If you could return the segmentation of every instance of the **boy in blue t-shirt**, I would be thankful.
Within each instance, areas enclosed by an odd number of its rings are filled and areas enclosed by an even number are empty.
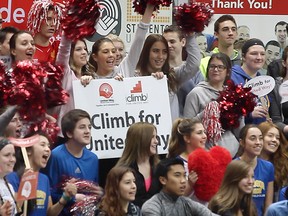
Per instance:
[[[73,177],[79,179],[92,181],[98,184],[98,159],[97,155],[89,151],[86,147],[90,142],[91,138],[91,120],[89,115],[86,111],[79,109],[74,109],[64,115],[61,121],[62,132],[67,142],[60,145],[52,150],[52,154],[46,167],[43,172],[46,173],[49,178],[51,189],[51,194],[53,202],[54,203],[58,201],[62,195],[61,189],[59,186],[63,181],[63,177]],[[86,195],[77,193],[73,202],[71,200],[71,205],[75,202],[84,200]],[[69,206],[62,211],[60,215],[72,215],[68,210]],[[101,196],[103,193],[101,187],[95,187],[95,192]]]

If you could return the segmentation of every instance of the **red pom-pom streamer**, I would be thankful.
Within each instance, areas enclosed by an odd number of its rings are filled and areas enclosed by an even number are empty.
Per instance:
[[[99,19],[100,15],[100,6],[98,2],[94,0],[67,0],[65,3],[65,9],[63,13],[64,14],[61,22],[62,28],[65,32],[66,37],[73,41],[87,37],[92,36],[96,31],[95,26]]]
[[[190,154],[188,160],[188,166],[189,172],[194,171],[198,174],[198,179],[194,186],[194,191],[197,198],[204,201],[208,201],[215,195],[219,188],[225,172],[226,167],[232,160],[230,152],[224,148],[219,146],[213,146],[209,152],[201,148],[197,149]]]
[[[245,116],[252,112],[254,108],[256,105],[256,96],[251,92],[251,88],[245,87],[240,86],[242,85],[235,85],[233,81],[229,79],[226,83],[227,86],[225,87],[223,91],[221,91],[219,96],[217,100],[219,104],[220,113],[220,121],[223,129],[226,130],[230,129],[238,128],[240,123],[239,120],[241,116]]]
[[[76,185],[77,189],[77,193],[84,194],[86,195],[85,200],[78,202],[76,202],[71,206],[70,211],[73,215],[75,215],[94,216],[97,205],[101,199],[101,195],[100,197],[97,192],[100,188],[97,184],[91,181],[72,178],[64,176],[62,182],[59,186],[62,188],[64,188],[67,182],[71,181],[72,183]]]
[[[172,0],[134,0],[133,3],[134,12],[138,13],[142,15],[143,15],[147,6],[147,4],[150,4],[155,6],[153,10],[157,12],[159,10],[160,6],[167,7],[168,7],[172,4]]]
[[[191,2],[187,4],[185,2],[184,4],[179,6],[175,6],[174,10],[174,14],[175,20],[177,24],[183,32],[202,32],[204,29],[206,25],[207,27],[210,21],[214,13],[214,12],[210,5],[211,4],[199,2]]]
[[[220,121],[220,113],[219,104],[215,101],[211,101],[213,102],[208,103],[205,108],[203,112],[203,120],[202,118],[203,127],[205,128],[207,136],[207,140],[208,142],[213,144],[214,146],[221,138],[221,133],[223,132],[222,127]]]
[[[38,130],[42,130],[49,134],[51,139],[55,141],[59,129],[56,123],[49,122],[46,118],[47,107],[51,107],[53,105],[61,105],[67,102],[68,94],[63,89],[61,83],[63,71],[60,67],[54,66],[49,63],[42,63],[25,60],[18,63],[11,74],[1,72],[0,76],[3,82],[1,82],[2,86],[4,104],[14,105],[18,105],[19,107],[18,111],[21,118],[29,127],[27,133]]]

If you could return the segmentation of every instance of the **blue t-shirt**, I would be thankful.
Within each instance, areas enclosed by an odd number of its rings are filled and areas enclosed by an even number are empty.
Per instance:
[[[28,215],[31,216],[36,216],[47,215],[47,212],[50,194],[50,189],[49,180],[47,176],[41,173],[39,173],[38,178],[37,193],[36,195],[37,197],[35,209]],[[8,174],[6,177],[8,181],[13,187],[16,193],[18,191],[19,187],[20,181],[19,177],[16,172],[15,172]]]
[[[288,186],[286,186],[282,188],[279,193],[279,197],[278,201],[281,201],[288,200],[286,196],[285,197],[285,193],[288,188]]]
[[[284,201],[277,202],[270,205],[267,210],[265,216],[287,216],[288,214],[288,200],[284,200]]]
[[[257,209],[258,215],[259,216],[263,216],[264,212],[263,212],[268,183],[274,181],[274,167],[272,163],[268,161],[258,158],[257,159],[257,164],[254,170],[254,176],[255,180],[253,188],[253,193],[252,197]],[[239,157],[235,159],[239,160]]]
[[[41,171],[43,171],[49,178],[50,183],[51,187],[51,196],[54,203],[58,202],[62,195],[63,191],[60,184],[63,183],[63,177],[74,177],[79,179],[92,181],[98,184],[98,157],[93,153],[87,149],[83,147],[83,155],[79,158],[75,157],[69,152],[64,144],[63,144],[53,149],[50,158],[45,169]],[[69,215],[68,208],[70,207],[69,204],[74,204],[70,202],[63,210],[60,215]]]

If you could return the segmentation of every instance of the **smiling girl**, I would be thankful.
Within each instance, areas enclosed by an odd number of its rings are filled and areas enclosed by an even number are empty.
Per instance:
[[[231,79],[233,80],[236,85],[241,84],[242,86],[246,84],[246,82],[255,77],[261,75],[260,71],[263,67],[265,62],[265,49],[264,45],[262,41],[258,39],[252,38],[245,42],[242,48],[242,66],[237,65],[233,66],[232,69]],[[260,106],[259,102],[259,106],[255,106],[253,112],[248,115],[245,119],[245,124],[258,124],[266,120],[268,112],[267,108],[264,106]],[[269,102],[267,100],[267,105]]]
[[[0,205],[1,206],[0,210],[3,215],[11,216],[16,215],[17,211],[16,205],[17,207],[16,201],[14,197],[14,193],[15,193],[11,184],[7,181],[6,177],[9,173],[13,172],[13,168],[15,164],[16,160],[15,155],[15,151],[14,146],[9,140],[1,138],[0,141],[0,196],[1,200]]]
[[[18,61],[27,60],[31,60],[35,57],[34,56],[36,48],[35,47],[35,43],[31,33],[27,31],[20,31],[16,33],[10,38],[9,44],[10,46],[10,50],[12,61],[12,68]]]
[[[239,153],[240,157],[236,159],[239,160],[244,161],[247,163],[253,168],[254,172],[254,177],[255,179],[253,193],[253,199],[256,205],[257,211],[259,216],[263,216],[266,210],[273,201],[274,183],[274,167],[272,163],[268,161],[259,158],[260,155],[263,148],[263,136],[261,130],[255,125],[250,125],[248,124],[243,127],[240,132],[240,144]]]
[[[106,181],[105,194],[100,203],[99,210],[96,211],[95,216],[141,216],[139,207],[132,203],[135,199],[137,187],[136,186],[135,174],[132,168],[123,166],[119,166],[111,169],[108,174]]]
[[[263,135],[263,148],[259,157],[265,160],[269,161],[274,165],[275,169],[275,183],[274,190],[276,201],[278,196],[277,194],[278,190],[287,185],[288,183],[287,175],[288,173],[288,145],[287,141],[284,136],[279,127],[274,124],[270,122],[263,122],[258,126],[261,131]]]
[[[235,160],[230,163],[227,167],[225,173],[222,183],[218,191],[210,201],[208,206],[212,212],[218,214],[222,216],[257,216],[256,210],[254,206],[252,199],[253,185],[255,180],[253,168],[243,161]]]
[[[169,60],[169,48],[168,43],[163,35],[157,34],[150,34],[146,39],[142,50],[136,67],[135,76],[152,76],[158,79],[162,79],[166,74],[168,83],[169,97],[171,113],[172,121],[180,117],[180,113],[179,104],[177,93],[179,87],[185,82],[193,77],[199,71],[200,59],[200,51],[197,45],[194,33],[192,32],[187,35],[187,41],[186,50],[188,55],[185,63],[183,63],[179,66],[174,68],[170,67]]]
[[[204,128],[200,120],[184,119],[176,119],[173,124],[172,128],[171,135],[169,142],[168,154],[168,158],[173,158],[175,157],[181,159],[184,163],[184,165],[188,182],[186,189],[186,194],[189,195],[192,193],[194,184],[198,179],[197,173],[192,170],[189,174],[188,165],[188,158],[189,154],[198,148],[204,149],[207,138]]]
[[[58,215],[62,210],[66,204],[67,200],[71,199],[76,194],[77,190],[76,185],[69,183],[64,187],[63,195],[59,201],[53,205],[50,193],[50,187],[49,180],[47,176],[39,172],[36,199],[28,201],[28,216],[36,215],[34,216],[43,215]],[[49,137],[45,133],[41,132],[36,132],[39,136],[39,141],[31,147],[27,147],[27,153],[31,169],[25,171],[28,172],[33,171],[38,173],[41,169],[46,167],[49,158],[51,154]],[[19,188],[20,180],[25,170],[24,163],[21,152],[19,152],[21,156],[17,159],[17,166],[15,166],[17,172],[10,173],[7,177],[8,181],[12,184],[17,196],[17,192]],[[21,205],[24,203],[18,203]]]
[[[144,14],[140,22],[135,34],[134,40],[131,46],[129,54],[119,63],[116,59],[116,53],[117,51],[113,41],[108,38],[102,38],[98,40],[93,44],[92,48],[92,52],[89,58],[89,71],[93,76],[95,78],[113,78],[117,76],[121,77],[128,77],[133,76],[137,61],[138,61],[145,37],[149,27],[152,15],[154,9],[154,5],[147,4]],[[117,67],[116,64],[118,63],[120,64]]]
[[[156,165],[159,161],[157,153],[157,148],[158,144],[156,127],[152,124],[144,122],[139,122],[131,125],[128,130],[126,136],[125,147],[123,152],[116,166],[129,166],[135,170],[135,174],[137,189],[136,197],[133,203],[138,206],[141,207],[144,202],[152,197],[156,193],[158,192],[158,188],[155,182],[154,169]]]
[[[61,120],[64,115],[69,111],[75,108],[74,103],[73,84],[72,86],[73,81],[78,80],[85,86],[87,81],[89,83],[93,76],[87,76],[87,62],[88,52],[86,43],[84,39],[77,40],[76,42],[72,42],[72,41],[66,38],[65,33],[63,33],[58,52],[56,60],[56,64],[62,66],[64,70],[64,75],[62,81],[62,86],[64,90],[66,90],[69,95],[69,99],[68,99],[66,104],[57,107],[50,110],[50,114],[57,115],[58,117],[57,122],[59,127],[61,128]],[[62,144],[65,140],[60,132],[59,137],[57,144]]]

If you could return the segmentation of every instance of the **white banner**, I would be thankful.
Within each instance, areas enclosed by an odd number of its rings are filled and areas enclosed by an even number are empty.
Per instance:
[[[169,97],[166,78],[158,80],[150,76],[145,77],[141,77],[125,78],[123,82],[112,79],[99,79],[93,80],[88,86],[83,87],[79,81],[73,81],[73,87],[75,103],[75,107],[81,109],[85,110],[90,114],[92,121],[92,137],[91,144],[86,147],[97,155],[100,159],[107,158],[114,158],[121,157],[124,146],[127,129],[132,123],[143,121],[156,125],[159,144],[158,151],[159,154],[167,153],[168,143],[172,125],[170,110]]]

